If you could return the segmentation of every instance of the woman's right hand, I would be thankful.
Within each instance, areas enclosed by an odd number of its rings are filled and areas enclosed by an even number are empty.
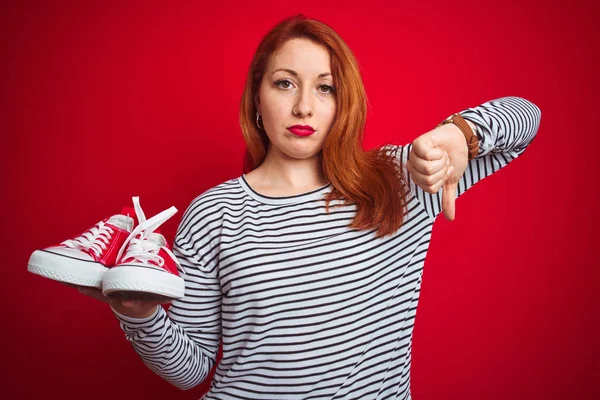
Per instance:
[[[119,313],[132,318],[145,318],[154,314],[158,306],[170,303],[170,299],[150,294],[139,292],[120,292],[109,297],[104,295],[100,289],[89,287],[79,286],[68,284],[67,285],[78,288],[79,292],[83,294],[91,297],[108,304]]]

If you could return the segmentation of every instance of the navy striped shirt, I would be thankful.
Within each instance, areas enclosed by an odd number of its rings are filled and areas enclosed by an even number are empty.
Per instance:
[[[362,231],[347,228],[356,213],[355,205],[331,208],[329,215],[325,210],[324,195],[331,190],[331,183],[313,191],[288,197],[268,197],[255,192],[241,175],[209,189],[194,199],[184,213],[175,238],[173,251],[182,267],[186,286],[185,299],[173,301],[168,311],[159,307],[154,315],[143,319],[129,318],[114,311],[127,338],[146,365],[157,374],[181,389],[194,387],[206,378],[215,361],[220,338],[223,346],[223,355],[205,399],[410,399],[411,344],[424,264],[435,218],[440,213],[443,188],[431,195],[413,183],[408,172],[402,168],[410,186],[408,209],[403,226],[391,236],[376,238],[374,230]],[[475,124],[479,143],[478,156],[469,162],[457,188],[457,198],[482,179],[501,169],[524,152],[535,136],[541,119],[540,108],[527,100],[517,97],[504,97],[462,111],[461,116]],[[406,164],[411,149],[410,145],[386,145],[385,149],[395,155],[396,162]],[[343,204],[338,199],[331,204]]]

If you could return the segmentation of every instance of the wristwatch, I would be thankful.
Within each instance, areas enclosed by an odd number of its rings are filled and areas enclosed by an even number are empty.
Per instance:
[[[455,124],[462,132],[465,136],[468,148],[468,160],[470,161],[478,155],[479,146],[479,142],[478,138],[473,131],[469,125],[465,120],[459,113],[455,113],[450,116],[439,124],[438,123],[437,128],[446,124],[451,123]]]

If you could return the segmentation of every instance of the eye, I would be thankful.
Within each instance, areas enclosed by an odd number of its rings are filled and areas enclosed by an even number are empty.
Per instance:
[[[275,85],[284,89],[286,89],[290,87],[291,86],[283,86],[281,85],[288,84],[286,85],[291,85],[291,82],[285,79],[283,79],[275,82]]]
[[[273,83],[277,86],[283,89],[287,89],[291,87],[292,83],[288,80],[286,79],[282,79],[275,82]],[[333,86],[329,85],[320,85],[319,88],[321,93],[327,94],[331,94],[335,93],[335,89]]]
[[[321,88],[326,88],[326,91],[322,91],[322,93],[334,93],[335,91],[334,87],[333,87],[329,85],[322,85],[318,87]]]

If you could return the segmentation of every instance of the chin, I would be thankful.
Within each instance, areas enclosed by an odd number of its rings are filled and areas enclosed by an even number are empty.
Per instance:
[[[308,159],[316,156],[320,153],[321,149],[322,148],[312,147],[311,145],[311,148],[299,149],[291,150],[285,153],[292,157],[296,159]]]

